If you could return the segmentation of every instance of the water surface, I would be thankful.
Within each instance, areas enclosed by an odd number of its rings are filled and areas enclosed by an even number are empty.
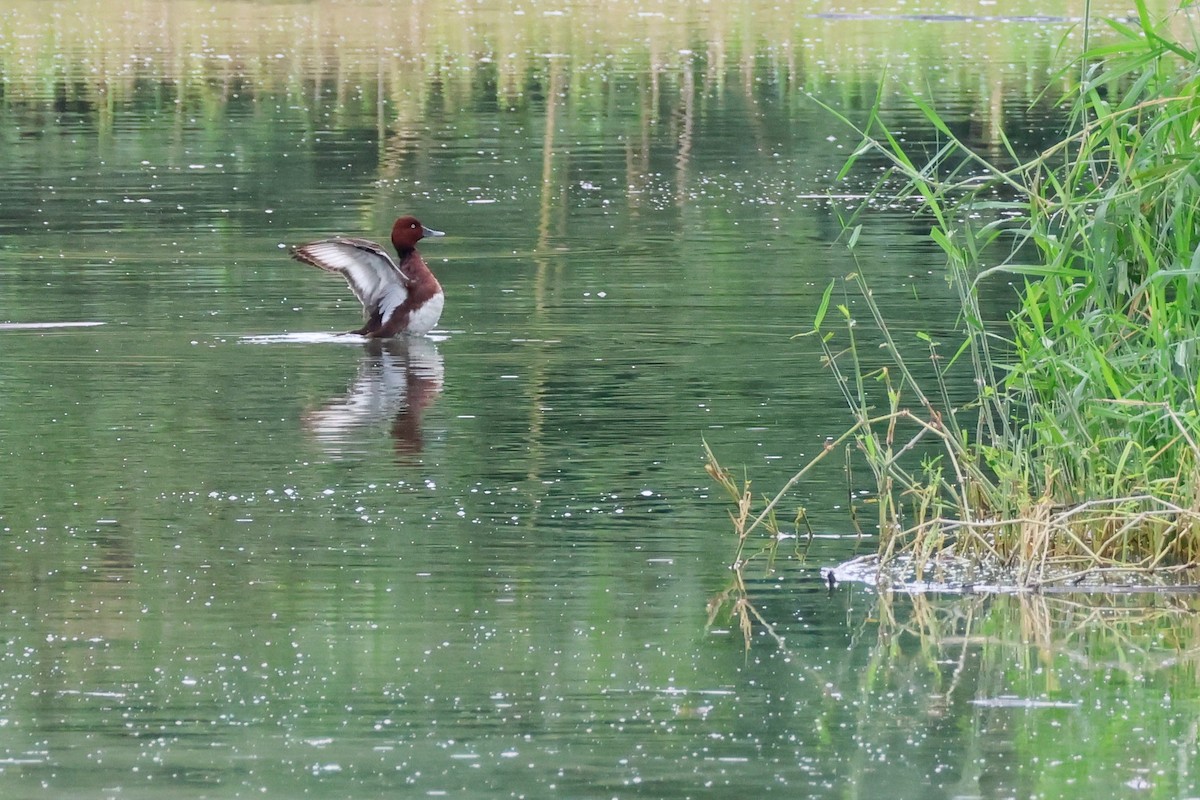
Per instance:
[[[859,269],[871,276],[900,333],[951,331],[955,313],[925,221],[902,207],[873,214],[852,259],[842,243],[842,217],[876,178],[871,164],[843,185],[832,180],[856,139],[811,101],[809,93],[861,117],[882,86],[889,118],[912,142],[937,142],[899,90],[918,85],[970,141],[999,153],[998,125],[1031,150],[1062,125],[1043,100],[1056,45],[1076,29],[1081,3],[1012,10],[973,4],[837,8],[624,3],[559,5],[303,3],[14,3],[0,13],[0,163],[0,600],[0,792],[5,797],[381,797],[1081,796],[1197,794],[1191,600],[1033,601],[1010,598],[901,599],[893,607],[849,586],[828,592],[816,569],[871,549],[846,520],[847,481],[836,465],[798,490],[821,538],[773,576],[753,576],[750,595],[786,644],[762,634],[748,653],[725,619],[707,625],[707,602],[726,587],[733,548],[724,501],[703,471],[702,442],[769,492],[844,428],[847,416],[805,330],[828,279]],[[335,234],[382,237],[400,212],[450,234],[422,249],[447,291],[446,313],[431,338],[368,344],[340,333],[358,325],[359,306],[341,281],[288,260],[285,245]]]

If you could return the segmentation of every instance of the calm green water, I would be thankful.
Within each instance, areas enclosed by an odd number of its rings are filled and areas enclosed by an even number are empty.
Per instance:
[[[1035,9],[1053,19],[914,18],[904,9],[842,10],[620,6],[622,19],[604,27],[587,7],[426,5],[412,29],[364,4],[16,3],[0,14],[0,399],[0,797],[322,797],[1179,797],[1198,796],[1195,602],[1190,598],[877,598],[853,586],[827,591],[816,570],[873,547],[851,536],[843,476],[835,467],[799,491],[821,533],[807,555],[751,582],[751,597],[787,644],[761,636],[749,653],[723,619],[707,626],[706,604],[727,586],[732,544],[725,504],[703,472],[702,440],[769,492],[846,425],[836,389],[803,332],[829,278],[866,268],[901,330],[948,331],[954,313],[925,224],[902,208],[871,216],[856,266],[839,243],[839,215],[874,176],[830,187],[853,142],[803,92],[859,114],[885,82],[923,76],[954,126],[987,149],[997,120],[1026,148],[1052,137],[1056,121],[1031,102],[1047,79],[1050,54],[1078,8]],[[447,290],[446,313],[432,338],[370,346],[330,335],[357,325],[360,310],[343,282],[288,260],[283,245],[339,233],[382,238],[400,212],[450,234],[422,250]],[[913,142],[934,138],[896,98],[892,118]]]

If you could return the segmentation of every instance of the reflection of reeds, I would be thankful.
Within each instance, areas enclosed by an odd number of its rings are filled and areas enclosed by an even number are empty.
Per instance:
[[[926,595],[881,592],[869,616],[877,624],[881,642],[903,639],[918,643],[927,663],[962,664],[964,649],[979,648],[987,664],[1042,663],[1057,658],[1081,669],[1128,671],[1130,675],[1187,665],[1189,675],[1200,675],[1200,596],[1195,593],[1122,593],[1092,594],[1085,598],[1069,594],[969,595],[951,599],[934,599]]]
[[[300,103],[327,92],[346,113],[403,116],[434,101],[447,110],[468,109],[472,99],[486,95],[508,107],[529,102],[544,74],[547,55],[568,60],[573,68],[567,92],[579,102],[603,103],[611,81],[646,73],[657,92],[661,73],[688,74],[698,69],[706,96],[721,95],[731,74],[745,92],[753,92],[759,75],[768,74],[782,87],[815,89],[814,82],[848,87],[856,76],[874,82],[886,67],[896,85],[925,84],[931,68],[939,74],[938,89],[978,98],[985,111],[998,91],[1024,96],[1038,90],[1025,72],[1048,65],[1063,20],[1081,17],[1085,0],[1064,1],[1051,9],[1031,0],[1006,4],[1004,13],[1046,15],[1035,36],[981,35],[975,24],[932,24],[923,18],[895,16],[890,3],[864,2],[855,18],[824,14],[820,5],[691,3],[686,0],[618,0],[564,6],[535,0],[515,15],[510,7],[467,6],[454,0],[379,4],[366,1],[290,3],[94,0],[66,3],[20,0],[0,11],[0,71],[5,81],[5,101],[83,100],[99,107],[128,100],[146,83],[173,84],[182,98],[207,95],[215,88],[219,97],[289,93]],[[982,75],[995,75],[996,63],[1013,64],[1002,90],[989,78],[989,92],[978,92]],[[979,12],[973,0],[954,0],[940,5],[940,13],[970,16]],[[1123,4],[1104,3],[1092,13],[1124,12]],[[964,68],[946,70],[948,52]]]
[[[847,721],[856,742],[870,743],[876,751],[912,745],[912,731],[955,730],[954,741],[968,753],[984,753],[961,758],[962,768],[946,778],[958,796],[1078,796],[1080,785],[1107,785],[1103,779],[1070,773],[1069,781],[1050,765],[1080,760],[1085,766],[1115,748],[1131,747],[1132,760],[1152,764],[1164,796],[1191,795],[1196,727],[1188,707],[1200,668],[1200,603],[1195,595],[1094,595],[1084,602],[1072,597],[1029,594],[938,597],[884,593],[854,615],[858,638],[868,642],[865,663],[847,672],[835,689],[852,700],[853,716]],[[855,760],[851,768],[857,783],[867,781],[875,768],[866,758]],[[999,759],[1002,770],[985,754],[1000,743],[1012,757]]]

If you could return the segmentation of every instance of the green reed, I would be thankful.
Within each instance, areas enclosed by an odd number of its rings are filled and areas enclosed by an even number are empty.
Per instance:
[[[921,108],[947,141],[933,160],[917,168],[898,141],[872,120],[864,130],[864,150],[882,151],[936,220],[932,235],[944,251],[963,308],[964,349],[981,390],[974,404],[960,410],[929,400],[875,314],[902,380],[888,394],[894,407],[902,393],[918,398],[923,415],[917,421],[942,440],[944,456],[902,484],[922,513],[908,516],[921,526],[931,512],[970,524],[986,518],[985,536],[958,536],[956,541],[1018,566],[1018,576],[1044,579],[1047,565],[1058,558],[1093,567],[1109,564],[1155,567],[1193,563],[1200,545],[1200,409],[1196,406],[1200,364],[1195,357],[1200,327],[1200,153],[1200,60],[1196,51],[1169,37],[1140,1],[1138,26],[1109,22],[1118,40],[1085,52],[1077,63],[1082,80],[1068,98],[1075,132],[1037,156],[1006,170],[972,153],[927,105]],[[998,278],[1018,282],[1018,304],[1005,337],[988,332],[977,297],[981,281]],[[881,496],[896,494],[889,482],[905,474],[874,443],[862,449],[880,477]],[[904,543],[885,535],[885,554]],[[905,529],[893,508],[890,529]],[[943,536],[948,526],[934,523],[927,530]]]
[[[883,156],[889,165],[876,194],[896,202],[915,198],[934,223],[930,234],[947,256],[947,275],[961,302],[960,345],[947,354],[930,335],[918,335],[919,354],[895,339],[861,272],[828,287],[813,326],[855,423],[847,432],[874,477],[882,563],[904,554],[921,571],[947,553],[1002,570],[1007,578],[1022,584],[1081,579],[1109,571],[1183,569],[1200,559],[1200,205],[1200,61],[1193,9],[1184,4],[1168,22],[1156,23],[1140,0],[1136,26],[1109,20],[1113,41],[1089,49],[1061,74],[1079,76],[1061,101],[1069,107],[1074,130],[1037,156],[1021,159],[1004,138],[1009,167],[975,153],[920,96],[909,95],[945,141],[935,155],[919,163],[879,119],[879,104],[861,127],[830,107],[832,113],[859,132],[863,141],[842,171],[843,177],[863,155]],[[1014,284],[1018,301],[1005,326],[990,325],[981,309],[980,288],[996,280]],[[979,390],[970,402],[953,405],[945,378],[954,369],[969,369]],[[873,325],[860,327],[847,303],[832,304],[838,287],[854,294]],[[871,368],[863,359],[867,340],[887,352],[887,366]],[[762,520],[802,476],[801,472],[750,521]],[[1190,33],[1191,44],[1167,32],[1169,23]],[[851,251],[858,238],[860,217],[849,222]],[[930,379],[926,359],[937,366]]]

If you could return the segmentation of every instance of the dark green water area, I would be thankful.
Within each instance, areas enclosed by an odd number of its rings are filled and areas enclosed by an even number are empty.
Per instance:
[[[433,0],[407,3],[148,0],[13,0],[0,10],[0,797],[31,798],[1027,798],[1198,797],[1200,625],[1191,596],[880,596],[862,586],[825,587],[818,570],[875,548],[850,524],[846,476],[836,464],[798,489],[817,533],[805,555],[747,575],[751,598],[784,642],[757,633],[748,651],[736,626],[706,618],[708,601],[728,586],[734,544],[726,500],[704,472],[703,443],[770,493],[850,422],[807,329],[828,280],[862,270],[904,341],[952,331],[957,309],[926,220],[904,206],[869,210],[853,261],[841,225],[879,176],[877,163],[834,181],[858,141],[812,98],[861,120],[879,94],[889,125],[918,150],[939,144],[904,90],[925,96],[959,135],[991,154],[1002,153],[999,131],[1030,152],[1062,133],[1056,53],[1080,48],[1083,3],[896,2],[871,4]],[[446,311],[431,337],[372,345],[334,335],[359,325],[360,308],[342,280],[289,260],[285,246],[339,234],[385,240],[393,218],[407,212],[449,235],[421,248],[446,290]],[[994,291],[998,319],[1011,296]]]

